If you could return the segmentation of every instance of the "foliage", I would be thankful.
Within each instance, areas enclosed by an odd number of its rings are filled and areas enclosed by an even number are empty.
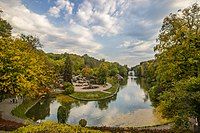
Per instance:
[[[64,66],[63,70],[64,68],[63,73],[63,80],[68,82],[71,83],[72,81],[71,82],[72,78],[72,62],[69,55],[67,53],[66,55],[64,65]]]
[[[79,122],[79,124],[81,127],[85,127],[87,125],[87,121],[85,119],[81,119]]]
[[[29,46],[35,49],[36,48],[42,48],[42,44],[40,42],[38,37],[35,37],[31,35],[27,35],[21,34],[21,39],[26,42],[27,42],[28,45],[31,45]]]
[[[2,19],[1,17],[0,20],[0,38],[3,37],[10,37],[11,35],[12,27],[7,21]],[[0,14],[2,13],[1,11]]]
[[[57,113],[58,124],[59,123],[66,123],[66,110],[64,106],[59,106]]]
[[[106,78],[108,73],[108,69],[105,63],[102,63],[99,68],[98,70],[98,74],[97,74],[99,82],[99,84],[105,84],[107,80]]]
[[[53,82],[52,80],[54,76],[52,66],[50,62],[48,62],[48,60],[43,52],[36,49],[32,50],[27,43],[23,41],[19,38],[15,39],[7,38],[1,38],[0,41],[1,46],[0,49],[0,56],[1,54],[0,63],[0,88],[2,93],[5,93],[15,95],[28,95],[32,97],[48,92],[48,86]]]
[[[98,133],[102,132],[98,130],[94,130],[86,128],[85,128],[78,126],[73,126],[65,124],[61,124],[53,122],[52,122],[48,121],[50,122],[45,122],[38,125],[29,125],[25,127],[22,127],[14,131],[14,133],[31,133],[29,132],[34,133],[77,133],[75,132],[87,133],[91,132],[92,133]]]
[[[62,104],[69,103],[73,103],[77,101],[77,100],[74,99],[66,95],[60,94],[56,96],[56,100]]]
[[[142,63],[134,68],[138,76],[146,77],[148,82],[150,82],[151,86],[149,90],[150,97],[154,104],[162,113],[164,117],[168,118],[172,118],[175,122],[175,126],[179,127],[179,129],[189,128],[189,118],[197,118],[199,125],[200,123],[200,101],[199,97],[200,89],[199,81],[200,65],[200,21],[199,17],[200,13],[200,9],[199,5],[195,3],[191,6],[181,11],[181,10],[176,14],[171,14],[164,19],[162,27],[157,41],[160,44],[157,44],[154,50],[157,51],[156,58],[155,60]]]
[[[93,76],[93,72],[94,73],[92,69],[88,67],[86,67],[82,69],[82,75],[87,78],[89,78]]]
[[[74,86],[69,82],[64,82],[63,87],[65,90],[65,92],[68,96],[68,94],[72,94],[74,91]]]
[[[109,76],[117,76],[115,75],[119,74],[119,72],[118,68],[114,67],[109,71]]]
[[[90,57],[86,54],[84,55],[83,56],[85,66],[92,68],[98,67],[100,64],[102,62],[92,57]]]
[[[177,126],[182,129],[185,127],[186,128],[188,128],[189,124],[188,119],[190,117],[198,118],[198,122],[200,119],[200,111],[199,113],[200,107],[200,77],[196,78],[192,77],[194,78],[186,79],[184,79],[176,83],[175,87],[169,91],[164,92],[164,93],[161,97],[161,103],[159,106],[159,108],[163,115],[164,116],[168,118],[174,118],[176,125]]]

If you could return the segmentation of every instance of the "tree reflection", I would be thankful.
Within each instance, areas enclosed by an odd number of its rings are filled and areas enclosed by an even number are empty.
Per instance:
[[[150,86],[147,82],[145,78],[134,78],[135,81],[138,86],[139,84],[140,88],[141,88],[145,91],[149,90]]]
[[[98,101],[97,101],[99,109],[104,110],[108,109],[108,106],[111,101],[115,101],[117,97],[117,95],[114,95],[113,97],[106,99]]]
[[[71,103],[67,103],[69,104],[65,104],[65,106],[59,106],[58,110],[57,111],[57,117],[58,123],[66,123],[66,122],[68,119],[70,112],[71,107]]]
[[[50,115],[50,104],[52,99],[48,98],[44,99],[43,99],[40,101],[29,110],[28,111],[26,114],[27,117],[32,119],[32,120],[36,121],[40,119],[46,119],[44,118]]]

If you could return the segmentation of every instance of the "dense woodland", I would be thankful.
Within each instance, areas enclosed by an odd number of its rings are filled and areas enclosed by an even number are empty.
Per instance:
[[[158,44],[156,45],[154,49],[156,52],[155,59],[150,61],[142,62],[138,65],[133,68],[136,76],[140,77],[144,77],[150,86],[151,86],[148,90],[151,100],[156,108],[161,112],[164,117],[169,118],[175,121],[175,125],[180,128],[188,128],[190,123],[188,119],[193,118],[197,119],[199,126],[200,122],[200,9],[199,5],[195,4],[194,5],[183,10],[179,10],[177,14],[171,14],[165,18],[157,40]]]
[[[1,99],[7,95],[12,96],[20,96],[37,97],[47,93],[54,89],[60,84],[64,84],[63,82],[71,82],[72,76],[81,74],[87,78],[93,77],[100,84],[105,84],[108,77],[114,77],[118,74],[126,78],[128,69],[127,66],[123,66],[116,62],[112,63],[104,60],[105,59],[99,60],[91,57],[86,54],[82,56],[77,55],[73,54],[63,53],[64,54],[45,53],[42,49],[42,45],[37,37],[32,35],[20,35],[16,37],[12,36],[12,27],[7,21],[0,18],[0,87]]]

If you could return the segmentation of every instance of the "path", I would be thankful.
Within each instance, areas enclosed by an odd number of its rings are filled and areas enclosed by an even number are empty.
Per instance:
[[[91,92],[100,91],[106,93],[110,93],[105,90],[107,90],[113,86],[109,83],[108,82],[106,87],[101,86],[103,85],[99,86],[99,88],[93,89],[83,89],[82,90],[83,86],[74,86],[74,91],[77,92]]]
[[[6,99],[0,103],[0,108],[1,118],[7,120],[13,121],[19,123],[24,123],[24,120],[15,116],[12,115],[11,111],[16,107],[22,103],[22,99],[20,99],[19,98],[18,103],[12,103],[11,104],[10,99]]]

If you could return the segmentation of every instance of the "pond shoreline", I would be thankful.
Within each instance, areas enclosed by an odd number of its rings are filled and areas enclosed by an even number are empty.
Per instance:
[[[116,95],[119,90],[119,84],[115,85],[111,85],[113,86],[105,91],[107,92],[109,92],[111,93],[107,93],[105,94],[109,96],[107,96],[95,98],[92,97],[86,98],[87,95],[93,94],[96,92],[75,92],[74,94],[70,94],[69,96],[77,100],[84,101],[98,101],[107,99],[111,98]],[[84,94],[83,97],[79,96],[80,95],[76,96],[75,94]],[[110,91],[113,87],[115,91],[113,93],[112,91],[110,92],[109,89]],[[98,91],[95,93],[106,93],[104,92]]]

